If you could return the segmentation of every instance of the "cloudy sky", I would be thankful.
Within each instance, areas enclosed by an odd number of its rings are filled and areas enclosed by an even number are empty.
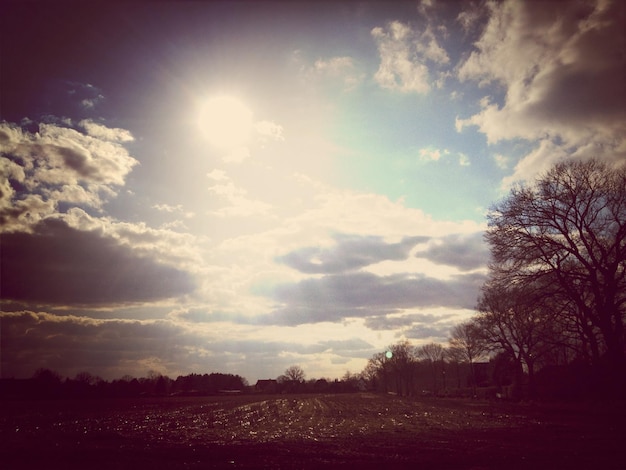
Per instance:
[[[1,377],[30,377],[38,367],[51,368],[68,377],[85,370],[108,379],[157,371],[172,377],[193,372],[229,372],[252,381],[279,376],[289,365],[300,364],[309,378],[339,377],[347,371],[360,372],[371,355],[404,338],[415,344],[446,341],[451,326],[471,316],[487,271],[488,251],[482,240],[486,211],[516,182],[529,180],[559,160],[594,156],[615,161],[626,157],[624,2],[602,0],[541,2],[226,2],[116,2],[86,6],[53,2],[37,4],[3,3],[0,23],[2,67],[0,81]]]

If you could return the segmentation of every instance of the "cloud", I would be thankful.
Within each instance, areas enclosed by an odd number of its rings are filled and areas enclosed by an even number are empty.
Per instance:
[[[282,126],[272,121],[262,120],[264,121],[259,121],[254,124],[254,128],[258,135],[262,138],[269,139],[275,141],[284,141],[283,130]]]
[[[626,74],[626,62],[623,57],[624,29],[619,18],[623,18],[624,6],[622,2],[612,1],[549,3],[539,8],[531,2],[506,2],[489,4],[489,20],[475,45],[476,49],[459,68],[458,75],[461,80],[473,80],[484,86],[493,83],[503,86],[506,94],[502,103],[484,100],[479,113],[457,122],[459,128],[470,125],[477,126],[490,143],[520,138],[560,147],[567,156],[585,157],[601,155],[618,160],[626,155],[626,109],[623,105],[624,88],[623,79]],[[527,179],[536,172],[529,173],[530,165],[521,164],[515,171],[513,179]]]
[[[161,211],[169,213],[178,212],[182,212],[183,210],[182,205],[178,205],[174,206],[167,204],[156,204],[152,206],[152,207],[159,211]]]
[[[440,46],[430,25],[421,32],[414,31],[410,25],[397,21],[391,21],[385,28],[379,27],[372,29],[371,34],[377,44],[381,62],[374,76],[375,81],[383,88],[400,91],[406,93],[413,92],[423,94],[428,93],[431,89],[429,69],[426,64],[427,62],[435,66],[445,65],[449,62],[449,58],[445,50]]]
[[[89,136],[109,141],[118,142],[129,142],[134,140],[132,134],[126,130],[118,128],[109,128],[101,124],[96,123],[91,120],[83,120],[78,124],[84,128]]]
[[[399,315],[387,315],[373,316],[365,319],[365,325],[373,330],[391,330],[402,329],[413,325],[417,323],[422,324],[433,324],[443,320],[450,319],[451,314],[437,315],[430,313],[409,313],[411,314]]]
[[[39,131],[34,133],[22,129],[14,124],[0,123],[0,167],[6,170],[9,184],[5,184],[0,199],[0,218],[4,230],[24,230],[56,211],[60,202],[99,208],[105,201],[116,195],[115,188],[124,184],[126,176],[137,163],[117,141],[128,141],[131,137],[129,132],[119,129],[110,129],[98,124],[84,122],[93,135],[80,133],[76,130],[52,124],[39,124]]]
[[[145,376],[151,368],[161,369],[160,372],[166,373],[179,367],[178,362],[185,352],[184,343],[193,345],[194,339],[184,327],[165,320],[138,321],[134,320],[101,320],[71,315],[59,316],[43,312],[22,311],[9,313],[0,313],[2,324],[2,351],[1,364],[3,377],[30,377],[39,367],[49,368],[69,377],[86,370],[109,379],[119,378],[127,374],[137,377]]]
[[[470,166],[471,162],[470,161],[469,156],[463,153],[459,153],[459,165],[462,166]]]
[[[424,148],[419,150],[419,155],[422,160],[431,161],[440,161],[442,154],[445,155],[449,154],[449,151],[444,149],[442,152],[438,149]]]
[[[363,81],[366,75],[361,69],[360,65],[353,57],[347,56],[337,56],[325,58],[320,57],[313,61],[309,60],[304,57],[303,51],[298,49],[293,52],[293,61],[299,70],[299,76],[304,84],[317,86],[328,87],[329,90],[334,89],[339,83],[342,92],[350,92],[357,88]]]
[[[564,147],[555,143],[548,139],[544,139],[539,142],[535,149],[526,155],[516,164],[512,175],[503,178],[501,185],[502,190],[508,190],[516,183],[527,181],[536,175],[545,172],[557,163],[570,156]]]
[[[194,286],[188,273],[150,258],[139,256],[131,249],[96,231],[81,231],[70,227],[62,220],[46,219],[33,227],[32,233],[5,233],[2,237],[1,263],[0,267],[2,282],[2,298],[19,301],[61,305],[113,305],[131,302],[148,302],[187,294],[193,291]]]
[[[478,3],[470,2],[466,10],[461,11],[458,15],[456,19],[461,26],[465,33],[469,33],[469,32],[474,30],[477,26],[483,20],[487,13],[486,12],[487,8]]]
[[[501,169],[507,169],[509,164],[509,159],[510,158],[505,155],[500,154],[496,154],[493,158],[497,166]]]
[[[217,210],[211,212],[211,214],[221,217],[245,217],[255,215],[267,215],[272,209],[271,205],[261,201],[251,199],[247,197],[247,190],[240,186],[237,186],[234,181],[221,170],[215,169],[206,175],[216,183],[209,187],[209,191],[227,203],[227,205]]]
[[[435,341],[444,343],[447,342],[451,328],[458,324],[461,319],[467,318],[468,310],[452,312],[448,310],[444,313],[409,313],[384,315],[367,318],[364,323],[368,327],[377,332],[387,331],[391,331],[395,332],[396,337],[401,337],[412,340],[422,340],[423,343]]]
[[[318,75],[326,77],[335,80],[340,80],[343,84],[343,88],[347,91],[352,90],[358,86],[364,79],[364,74],[359,72],[353,58],[348,56],[341,56],[339,57],[332,57],[328,59],[321,59],[316,60],[312,68],[312,72]]]
[[[293,335],[291,340],[281,340],[232,335],[226,339],[224,333],[214,327],[205,329],[195,325],[187,325],[171,319],[151,320],[98,319],[70,315],[60,316],[45,312],[17,311],[13,312],[0,312],[2,351],[0,368],[3,377],[29,378],[38,368],[45,367],[56,371],[69,378],[85,370],[109,380],[128,375],[139,377],[145,376],[152,369],[171,377],[181,374],[225,371],[240,374],[249,379],[276,377],[296,360],[306,368],[308,361],[328,362],[358,358],[365,360],[377,350],[370,342],[353,335],[343,337],[323,336],[321,340],[301,341]]]
[[[471,163],[469,157],[465,154],[460,152],[453,154],[450,150],[446,149],[438,149],[430,147],[426,147],[419,150],[418,154],[421,161],[431,161],[436,162],[440,161],[444,157],[449,157],[454,155],[458,158],[458,162],[459,166],[469,166]]]
[[[261,219],[262,229],[255,232],[249,230],[250,218],[242,220],[246,231],[225,239],[211,248],[210,259],[215,272],[202,290],[220,315],[216,320],[229,320],[224,316],[231,316],[234,322],[280,325],[283,320],[288,324],[327,318],[333,321],[348,317],[359,317],[364,310],[365,316],[382,311],[367,306],[367,299],[352,305],[318,305],[315,299],[309,309],[296,302],[296,289],[332,289],[331,284],[336,281],[340,284],[347,279],[355,281],[355,287],[341,287],[355,291],[360,288],[360,283],[349,276],[370,274],[369,282],[386,279],[400,282],[405,277],[410,284],[411,273],[415,273],[415,279],[425,275],[441,290],[450,281],[453,290],[457,289],[453,275],[460,273],[457,268],[438,265],[411,255],[417,244],[451,233],[474,233],[482,229],[482,225],[471,221],[452,222],[434,220],[421,210],[407,207],[400,201],[392,201],[382,195],[341,190],[324,185],[314,185],[315,193],[304,207],[283,218],[273,220]],[[466,297],[473,306],[478,293],[477,289]],[[293,296],[295,304],[287,298],[277,298],[277,289],[286,296]],[[219,180],[221,172],[217,172],[213,175]],[[314,297],[321,297],[326,294],[310,294]],[[314,285],[306,285],[307,277]],[[229,225],[238,221],[229,218]],[[445,303],[446,293],[440,297]],[[336,276],[320,276],[329,273]],[[393,306],[383,312],[397,308]]]
[[[476,269],[485,268],[489,260],[489,250],[483,238],[483,232],[478,232],[471,234],[455,234],[446,236],[432,240],[426,249],[416,252],[415,256],[421,258],[427,259],[437,264],[447,265],[456,267],[461,271],[471,271]]]
[[[429,237],[406,237],[398,243],[385,243],[381,237],[373,236],[360,236],[334,235],[336,244],[331,250],[318,247],[302,247],[276,259],[276,260],[304,273],[316,273],[333,274],[357,269],[386,260],[403,260],[407,258],[411,249],[418,243],[427,241]]]
[[[274,300],[283,305],[261,320],[261,323],[294,325],[327,321],[334,322],[350,317],[363,318],[376,315],[393,313],[406,308],[440,307],[473,309],[480,287],[486,278],[481,274],[458,275],[449,280],[441,280],[421,274],[397,274],[386,276],[379,276],[364,272],[343,274],[327,275],[320,278],[310,278],[294,284],[284,284],[275,289]]]
[[[454,323],[447,323],[449,324],[435,325],[428,325],[424,324],[420,325],[414,325],[407,329],[403,330],[403,335],[408,339],[427,339],[438,342],[445,343],[449,336],[449,332]]]

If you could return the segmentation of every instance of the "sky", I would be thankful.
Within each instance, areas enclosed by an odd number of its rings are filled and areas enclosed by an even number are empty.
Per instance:
[[[516,184],[529,182],[558,161],[593,157],[615,163],[626,158],[626,4],[618,0],[540,2],[492,1],[444,2],[84,2],[2,2],[0,14],[0,293],[1,377],[26,378],[43,366],[70,378],[85,370],[102,378],[218,372],[239,374],[250,382],[280,376],[290,365],[300,365],[308,378],[333,378],[362,371],[371,356],[404,339],[415,345],[447,341],[451,327],[471,317],[488,271],[489,251],[483,239],[488,210]]]

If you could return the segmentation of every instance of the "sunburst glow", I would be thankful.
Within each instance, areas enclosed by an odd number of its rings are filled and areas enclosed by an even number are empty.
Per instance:
[[[208,99],[202,108],[199,118],[199,125],[205,136],[212,145],[219,148],[228,150],[239,147],[245,144],[249,138],[252,128],[252,111],[238,99],[234,97],[226,95],[220,95]]]

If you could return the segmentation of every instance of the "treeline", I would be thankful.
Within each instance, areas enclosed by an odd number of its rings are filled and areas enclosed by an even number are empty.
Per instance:
[[[486,349],[469,360],[452,337],[449,346],[433,343],[417,347],[406,340],[389,346],[386,351],[375,354],[369,361],[365,369],[359,374],[367,390],[382,393],[391,393],[400,396],[424,396],[511,400],[516,401],[529,398],[547,400],[576,400],[605,397],[606,393],[601,376],[588,364],[574,362],[558,365],[544,364],[533,378],[533,392],[531,392],[527,370],[520,373],[516,360],[503,350],[491,355]]]
[[[220,373],[200,374],[191,374],[184,376],[178,376],[175,380],[157,373],[149,373],[148,377],[136,378],[127,375],[117,380],[107,381],[102,379],[87,372],[81,372],[73,378],[64,378],[56,372],[48,369],[39,369],[31,379],[4,379],[0,381],[0,397],[5,398],[34,399],[75,398],[115,398],[184,395],[194,396],[215,395],[222,393],[243,393],[248,385],[246,379],[237,375]]]

